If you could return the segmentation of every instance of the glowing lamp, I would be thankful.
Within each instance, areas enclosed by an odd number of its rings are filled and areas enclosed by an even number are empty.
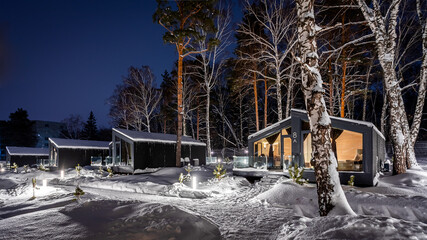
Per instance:
[[[194,190],[197,189],[197,180],[196,176],[193,176],[192,179],[192,187]]]

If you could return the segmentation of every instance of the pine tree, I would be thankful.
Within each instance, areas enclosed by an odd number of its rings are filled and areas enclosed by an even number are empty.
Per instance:
[[[3,129],[2,134],[3,142],[5,146],[14,146],[33,147],[37,144],[37,137],[36,133],[34,129],[34,121],[29,121],[27,111],[22,109],[23,108],[18,108],[16,112],[10,114],[9,118],[10,120],[6,122],[5,126]]]
[[[176,157],[176,166],[180,167],[181,151],[181,141],[183,122],[183,64],[184,58],[192,54],[200,53],[208,50],[209,49],[195,50],[191,47],[191,43],[203,37],[199,30],[210,32],[214,31],[214,24],[211,18],[215,15],[214,4],[215,1],[211,0],[201,1],[191,1],[179,0],[175,1],[176,5],[167,0],[157,0],[158,6],[156,11],[153,16],[153,20],[158,23],[166,29],[166,31],[163,37],[164,42],[174,44],[178,53],[178,84],[177,99],[178,117]]]
[[[98,132],[96,124],[96,120],[94,115],[92,111],[91,111],[87,121],[84,126],[83,133],[82,132],[83,139],[92,140],[96,140],[97,138],[97,134]]]

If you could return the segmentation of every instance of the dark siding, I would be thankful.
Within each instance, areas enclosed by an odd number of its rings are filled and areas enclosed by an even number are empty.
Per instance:
[[[43,156],[10,156],[10,163],[12,166],[14,162],[15,163],[20,167],[21,167],[24,165],[30,165],[36,164],[38,159],[49,159],[49,157],[47,156],[41,157]]]
[[[206,148],[205,146],[193,145],[191,147],[191,160],[196,159],[196,158],[199,159],[199,165],[205,165],[206,163]]]
[[[175,144],[164,143],[154,142],[135,142],[135,156],[134,169],[144,169],[148,167],[152,168],[159,167],[176,167],[175,160]]]
[[[109,154],[108,149],[104,150],[90,149],[59,149],[58,152],[58,168],[63,169],[69,168],[73,168],[79,164],[82,166],[90,165],[91,163],[91,156],[101,156],[104,158],[108,156],[109,156]]]

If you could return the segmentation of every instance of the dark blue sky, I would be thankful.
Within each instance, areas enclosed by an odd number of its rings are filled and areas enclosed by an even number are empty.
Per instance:
[[[93,110],[99,126],[109,126],[107,99],[126,73],[129,66],[149,65],[155,73],[158,82],[162,81],[160,75],[165,69],[170,70],[177,57],[173,46],[164,44],[162,40],[164,29],[159,25],[153,23],[152,16],[157,6],[155,0],[128,0],[106,1],[68,0],[27,0],[0,0],[0,60],[6,62],[0,73],[0,119],[4,120],[20,106],[29,112],[30,120],[41,120],[60,121],[72,114],[79,114],[86,120],[91,110]]]

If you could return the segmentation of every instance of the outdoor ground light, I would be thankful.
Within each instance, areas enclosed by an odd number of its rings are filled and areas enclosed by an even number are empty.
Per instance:
[[[43,185],[43,188],[47,187],[47,179],[43,179],[42,181]]]
[[[197,189],[197,180],[196,176],[193,176],[192,179],[192,187],[194,190]]]
[[[61,170],[60,173],[61,179],[65,178],[64,177],[64,170]]]

